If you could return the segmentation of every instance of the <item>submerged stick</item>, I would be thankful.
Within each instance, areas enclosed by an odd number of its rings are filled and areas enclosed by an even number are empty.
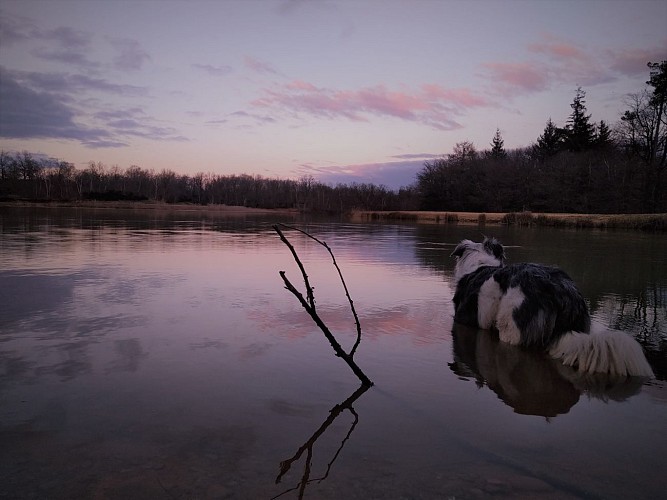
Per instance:
[[[286,277],[285,271],[278,271],[286,287],[298,300],[302,306],[321,330],[331,345],[336,355],[344,360],[364,385],[369,387],[374,385],[354,361],[354,355],[361,340],[361,328],[359,320],[341,271],[329,246],[325,243],[304,231],[287,225],[280,224],[284,227],[298,231],[322,245],[327,249],[333,260],[333,264],[337,270],[354,317],[357,333],[356,341],[349,353],[345,351],[318,314],[316,310],[313,288],[310,283],[304,266],[294,248],[277,225],[272,226],[283,242],[290,250],[301,272],[306,290],[306,299]]]

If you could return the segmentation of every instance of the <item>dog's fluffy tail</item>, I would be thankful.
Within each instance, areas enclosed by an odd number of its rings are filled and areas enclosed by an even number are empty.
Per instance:
[[[576,332],[571,332],[561,337],[549,350],[550,356],[560,360],[563,364],[571,366],[584,373],[606,373],[617,376],[655,377],[639,343],[631,336],[621,331],[597,329],[589,334]]]

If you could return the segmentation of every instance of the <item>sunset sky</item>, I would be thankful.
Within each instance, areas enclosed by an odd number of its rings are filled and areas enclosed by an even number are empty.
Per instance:
[[[0,147],[5,151],[25,151],[69,161],[83,169],[90,160],[125,169],[132,165],[157,171],[168,168],[179,173],[256,174],[266,177],[297,178],[308,174],[323,182],[373,182],[394,188],[411,183],[424,161],[448,154],[456,142],[470,139],[478,149],[487,149],[498,127],[509,149],[534,143],[549,117],[564,126],[577,85],[586,91],[586,104],[593,121],[618,122],[626,94],[642,90],[648,77],[647,61],[667,60],[667,2],[663,0],[601,1],[496,0],[426,1],[361,0],[319,1],[0,0]]]

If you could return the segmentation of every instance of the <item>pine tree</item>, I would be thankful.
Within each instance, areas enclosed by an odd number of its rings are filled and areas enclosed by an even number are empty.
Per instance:
[[[491,144],[492,148],[490,154],[491,158],[498,160],[505,159],[507,156],[506,150],[504,148],[504,141],[502,137],[499,129],[497,128]]]
[[[561,150],[563,141],[564,131],[556,126],[549,117],[542,135],[538,136],[536,148],[537,152],[541,159],[545,159],[556,154]]]
[[[566,128],[567,132],[566,143],[568,150],[573,151],[584,151],[591,148],[594,142],[594,126],[590,122],[591,115],[586,115],[585,97],[587,93],[579,86],[575,93],[575,97],[571,106],[572,112],[567,122]]]
[[[594,142],[596,147],[601,148],[612,145],[611,131],[610,129],[604,120],[601,120],[597,127],[597,131]]]

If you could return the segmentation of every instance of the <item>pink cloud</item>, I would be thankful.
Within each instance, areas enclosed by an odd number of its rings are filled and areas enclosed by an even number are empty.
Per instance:
[[[581,49],[571,44],[553,39],[549,37],[548,41],[544,43],[534,43],[529,45],[528,49],[533,52],[546,54],[556,59],[567,60],[574,60],[585,61],[589,60],[589,56]]]
[[[659,60],[666,49],[658,50],[631,49],[620,51],[585,49],[576,45],[546,34],[542,41],[528,45],[528,50],[540,58],[515,62],[490,62],[483,65],[486,71],[485,76],[497,86],[497,91],[504,95],[510,96],[518,92],[538,92],[546,90],[553,84],[592,86],[615,81],[621,74],[632,76],[643,73],[647,73],[646,64],[649,60]]]
[[[610,60],[610,68],[619,73],[630,76],[641,74],[648,75],[647,62],[658,62],[665,59],[665,54],[667,54],[667,46],[659,49],[629,49],[615,52],[609,51],[607,54]]]
[[[597,52],[583,49],[571,43],[559,39],[550,35],[544,35],[545,42],[529,44],[528,49],[533,52],[544,55],[548,58],[543,64],[551,70],[551,78],[556,81],[584,85],[595,85],[612,81],[616,78],[600,56]]]
[[[549,79],[549,75],[544,67],[531,63],[510,63],[499,62],[495,63],[487,63],[483,65],[489,72],[490,79],[502,85],[514,87],[524,91],[535,92],[544,90],[548,87]]]
[[[318,89],[310,83],[299,80],[296,80],[286,85],[287,88],[291,90],[311,91],[315,91]]]
[[[264,96],[250,103],[258,107],[271,108],[296,114],[306,114],[331,118],[344,118],[355,121],[368,121],[370,116],[391,117],[414,122],[422,123],[437,129],[448,130],[460,128],[460,124],[454,119],[464,113],[466,109],[490,105],[487,100],[467,89],[447,89],[435,84],[424,85],[418,90],[405,89],[391,90],[382,85],[353,90],[335,90],[317,87],[310,83],[302,81],[293,81],[279,88],[264,89]]]

